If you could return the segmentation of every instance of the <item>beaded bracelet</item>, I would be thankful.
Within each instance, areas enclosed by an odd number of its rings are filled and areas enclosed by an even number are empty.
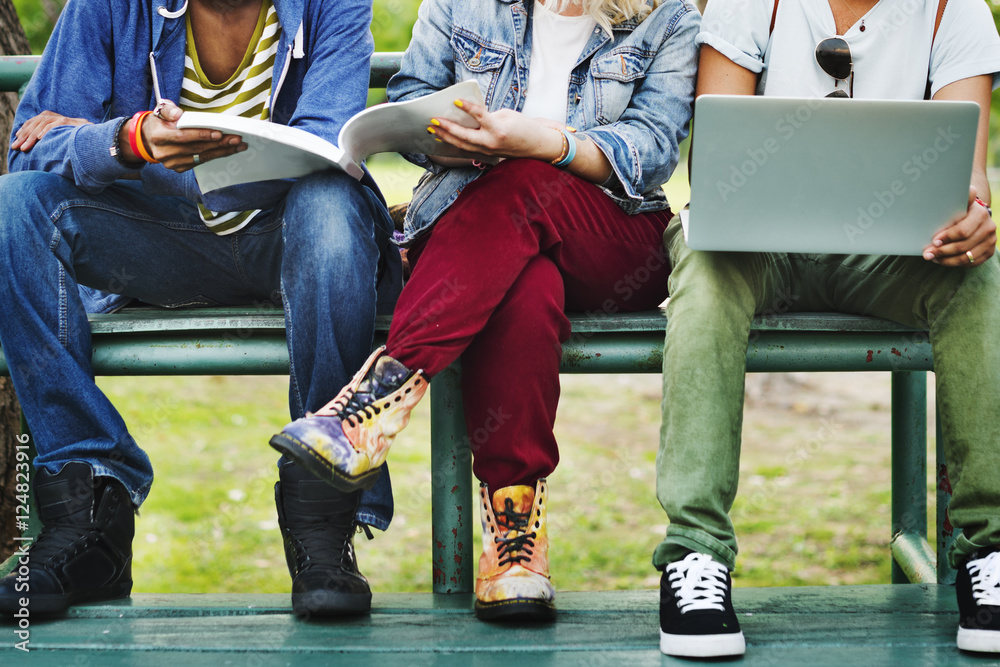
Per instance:
[[[566,134],[563,132],[562,141],[562,146],[560,154],[554,159],[549,163],[556,166],[559,162],[563,161],[569,152],[569,141]]]

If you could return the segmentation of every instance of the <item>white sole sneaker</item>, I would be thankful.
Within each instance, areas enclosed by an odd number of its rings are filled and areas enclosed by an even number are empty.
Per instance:
[[[980,630],[963,628],[959,627],[957,637],[957,647],[962,650],[978,652],[989,652],[996,653],[1000,652],[1000,632],[993,630]]]
[[[663,654],[672,656],[685,657],[716,657],[744,655],[746,650],[745,638],[742,632],[710,635],[688,635],[668,634],[660,630],[660,649]]]

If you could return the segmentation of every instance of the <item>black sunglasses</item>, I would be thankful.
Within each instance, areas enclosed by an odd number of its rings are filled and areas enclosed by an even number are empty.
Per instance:
[[[824,39],[816,46],[815,57],[817,62],[824,72],[833,77],[837,82],[842,81],[849,82],[849,92],[838,89],[830,93],[826,97],[839,97],[844,98],[853,97],[853,85],[854,77],[852,53],[849,44],[844,38],[837,36]]]

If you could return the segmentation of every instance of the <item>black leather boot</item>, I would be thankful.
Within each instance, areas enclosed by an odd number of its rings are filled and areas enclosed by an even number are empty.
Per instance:
[[[43,528],[12,573],[0,580],[0,613],[14,613],[22,607],[21,598],[29,600],[28,610],[33,614],[51,614],[65,611],[71,605],[88,601],[108,600],[128,597],[132,587],[131,566],[134,529],[134,510],[129,494],[119,481],[108,477],[94,477],[92,468],[86,463],[70,462],[56,475],[40,469],[34,473],[33,486]]]
[[[371,606],[371,590],[367,581],[358,570],[353,544],[353,535],[356,529],[355,515],[360,502],[361,491],[345,492],[326,484],[296,464],[279,466],[279,481],[275,487],[276,504],[288,567],[292,578],[292,607],[295,614],[303,617],[359,615],[369,613]]]

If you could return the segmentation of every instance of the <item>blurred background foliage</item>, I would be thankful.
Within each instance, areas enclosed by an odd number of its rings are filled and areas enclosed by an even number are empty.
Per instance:
[[[376,51],[404,51],[410,39],[412,25],[415,21],[420,0],[374,0],[374,5],[372,29]],[[66,0],[13,0],[34,52],[40,54]],[[1000,89],[993,94],[991,120],[990,165],[995,168],[1000,167]],[[995,22],[1000,30],[1000,0],[983,0],[990,4]],[[924,0],[931,3],[935,0]]]

